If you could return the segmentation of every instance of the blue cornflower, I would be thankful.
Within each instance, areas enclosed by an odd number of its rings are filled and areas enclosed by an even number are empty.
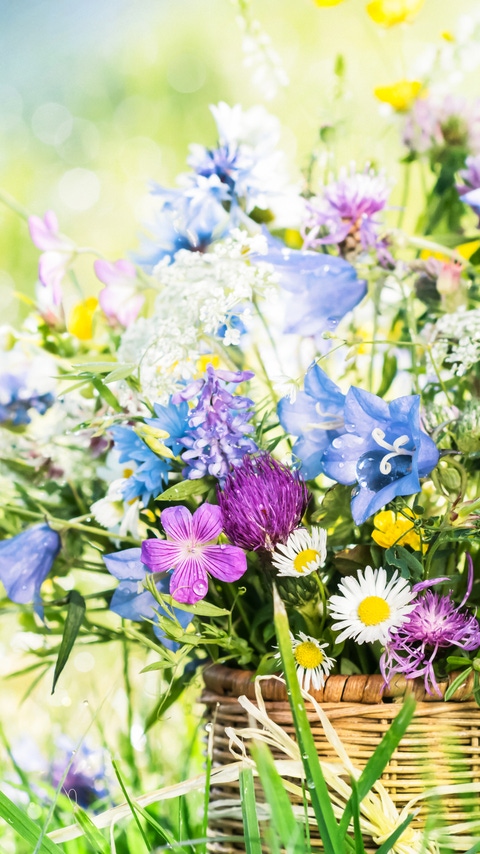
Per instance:
[[[98,801],[108,798],[109,794],[108,777],[105,761],[107,753],[101,748],[94,748],[83,742],[78,746],[66,736],[60,736],[55,742],[55,757],[50,768],[50,781],[55,790],[62,781],[62,792],[83,809],[88,809]]]
[[[188,402],[182,401],[178,404],[173,404],[171,397],[169,403],[165,406],[158,403],[154,404],[155,418],[145,419],[146,424],[150,426],[167,432],[170,435],[162,440],[165,445],[170,448],[176,457],[184,447],[184,445],[181,439],[187,427],[187,418],[189,411]]]
[[[115,449],[119,452],[119,463],[135,463],[136,467],[132,474],[128,477],[123,494],[124,500],[129,501],[141,497],[143,503],[146,507],[151,497],[155,497],[162,492],[164,487],[168,484],[168,473],[170,469],[170,463],[168,459],[159,456],[151,450],[148,446],[135,432],[130,426],[115,426],[109,429],[113,437]]]
[[[198,479],[209,473],[223,482],[230,470],[241,462],[245,454],[254,453],[257,449],[257,444],[246,434],[253,433],[254,427],[250,422],[253,400],[230,392],[226,384],[242,382],[251,378],[253,374],[247,371],[234,372],[223,370],[216,371],[212,365],[208,365],[205,378],[193,382],[185,389],[172,397],[172,402],[188,400],[198,396],[197,405],[189,412],[187,428],[180,441],[187,450],[181,455],[186,465],[183,474],[189,479]]]
[[[214,240],[224,236],[228,228],[229,215],[221,203],[229,198],[228,188],[223,188],[218,179],[208,180],[200,177],[190,181],[187,189],[171,190],[155,185],[152,190],[152,194],[159,197],[160,203],[153,220],[148,226],[151,238],[144,238],[140,252],[136,254],[135,260],[150,273],[162,259],[167,258],[171,261],[180,249],[203,252]]]
[[[311,251],[293,250],[270,238],[268,242],[268,251],[266,255],[258,256],[258,261],[271,263],[280,277],[280,285],[289,294],[285,311],[286,322],[284,332],[312,336],[335,328],[341,319],[361,301],[367,292],[367,283],[359,279],[354,267],[342,258]]]
[[[33,602],[38,605],[41,585],[49,573],[61,547],[60,535],[45,522],[34,526],[11,538],[0,542],[0,580],[5,588],[8,598],[14,602],[22,604]]]
[[[391,501],[397,496],[410,495],[420,491],[419,478],[427,476],[437,464],[439,457],[438,449],[432,439],[421,429],[419,412],[420,402],[419,395],[400,397],[389,404],[377,396],[357,388],[350,388],[345,399],[344,415],[346,432],[334,439],[324,453],[323,470],[328,476],[342,484],[356,484],[351,504],[354,521],[359,525]]]
[[[41,416],[54,404],[54,396],[50,393],[41,394],[29,387],[26,377],[21,375],[6,373],[0,376],[0,423],[10,423],[14,426],[26,425],[31,421],[29,410],[34,408]]]
[[[159,626],[156,611],[168,616],[150,592],[142,587],[142,583],[145,577],[150,571],[141,560],[141,548],[132,548],[103,556],[108,572],[121,581],[114,593],[109,606],[111,610],[124,618],[134,621],[152,620],[153,624],[153,629],[156,635],[167,648],[174,649],[178,646],[175,642],[165,637],[165,633]],[[192,613],[183,610],[174,609],[175,616],[184,630],[192,620]],[[170,574],[167,574],[157,582],[157,589],[162,593],[169,594]]]
[[[282,427],[292,435],[299,437],[291,450],[302,463],[302,476],[307,480],[314,478],[323,470],[322,461],[323,453],[332,440],[345,430],[343,413],[345,396],[335,384],[318,365],[315,364],[309,368],[304,381],[304,391],[298,393],[293,402],[287,397],[281,399],[278,405],[278,415]]]

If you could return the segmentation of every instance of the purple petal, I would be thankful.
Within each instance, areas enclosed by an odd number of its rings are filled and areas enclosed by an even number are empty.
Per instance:
[[[200,561],[190,556],[180,563],[172,574],[170,582],[170,593],[175,600],[181,603],[188,604],[192,604],[204,598],[208,591],[208,576]]]
[[[141,560],[148,568],[155,572],[159,572],[168,571],[177,565],[183,554],[183,550],[181,545],[167,540],[151,539],[143,541],[141,549]]]
[[[31,216],[28,220],[28,225],[32,241],[36,247],[42,250],[52,250],[58,248],[58,221],[56,215],[53,211],[47,211],[43,219],[37,216]]]
[[[62,297],[61,283],[65,275],[70,259],[66,254],[52,251],[48,251],[43,253],[40,257],[39,262],[39,278],[42,284],[52,290],[55,305],[59,305],[61,301]]]
[[[192,515],[186,507],[182,506],[165,508],[161,515],[161,522],[166,533],[171,539],[182,543],[192,539],[193,532]]]
[[[205,503],[198,508],[195,512],[192,519],[192,532],[195,542],[200,543],[207,543],[217,538],[222,531],[223,523],[222,512],[219,506]]]
[[[438,577],[433,579],[425,580],[414,585],[413,584],[412,591],[417,593],[425,589],[433,586],[450,580],[449,577]]]
[[[136,270],[134,265],[129,261],[125,259],[121,259],[115,262],[111,262],[104,260],[96,260],[94,263],[94,268],[97,278],[107,286],[127,285],[131,287],[131,280],[136,278]]]
[[[234,545],[220,545],[208,546],[203,549],[202,556],[204,566],[212,576],[222,581],[231,582],[238,580],[245,572],[247,568],[246,556],[242,549]]]

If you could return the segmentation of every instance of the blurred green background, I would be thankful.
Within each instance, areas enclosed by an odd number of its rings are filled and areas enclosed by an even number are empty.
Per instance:
[[[49,207],[56,210],[63,230],[79,243],[96,246],[109,257],[120,257],[136,247],[141,223],[145,217],[147,184],[151,180],[170,185],[184,168],[189,142],[215,143],[215,129],[207,105],[222,100],[247,107],[265,100],[251,69],[245,68],[238,4],[229,0],[85,0],[81,4],[68,0],[4,0],[0,5],[0,50],[3,74],[0,84],[0,186],[18,200],[29,213],[43,214]],[[442,33],[454,32],[460,23],[468,34],[469,22],[460,20],[478,10],[478,0],[427,0],[414,24],[386,30],[373,24],[365,12],[366,0],[348,0],[333,8],[319,8],[310,0],[243,0],[248,12],[269,35],[290,82],[265,104],[281,119],[283,130],[282,146],[288,156],[294,180],[305,166],[322,124],[339,124],[335,145],[338,166],[355,158],[361,166],[367,160],[385,167],[395,180],[399,174],[399,122],[373,96],[373,87],[415,75],[427,55],[446,43]],[[0,213],[0,283],[4,320],[15,324],[25,310],[15,296],[16,289],[32,295],[36,278],[37,250],[29,243],[25,222],[2,206]],[[444,88],[475,93],[475,74],[459,74],[455,68],[442,69]],[[340,98],[333,66],[338,55],[344,58],[345,75]],[[399,204],[399,184],[392,202]]]

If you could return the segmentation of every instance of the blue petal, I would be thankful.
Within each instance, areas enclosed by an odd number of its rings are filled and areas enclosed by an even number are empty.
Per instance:
[[[140,580],[144,578],[146,570],[140,558],[141,554],[141,548],[132,548],[102,556],[109,572],[118,579]]]
[[[17,603],[24,604],[39,600],[39,590],[44,580],[49,573],[61,547],[61,541],[57,532],[50,528],[48,524],[39,524],[10,539],[0,542],[0,580],[4,585],[8,598]]]

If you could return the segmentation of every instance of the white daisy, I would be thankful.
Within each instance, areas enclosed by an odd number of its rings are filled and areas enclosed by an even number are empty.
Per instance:
[[[327,533],[323,528],[313,527],[311,533],[303,528],[296,528],[289,536],[286,544],[277,544],[272,557],[272,564],[278,571],[278,577],[289,576],[295,577],[308,575],[319,568],[324,566],[326,558],[326,543]]]
[[[359,644],[378,640],[385,645],[390,638],[407,619],[414,606],[411,602],[416,596],[406,579],[400,578],[397,570],[388,582],[386,570],[382,568],[375,570],[368,566],[363,571],[357,570],[357,579],[351,576],[344,578],[339,585],[340,595],[331,596],[328,604],[331,617],[338,622],[333,622],[332,629],[340,632],[336,642],[341,642],[348,638],[353,638]]]
[[[325,654],[324,650],[328,647],[328,643],[322,643],[313,637],[309,636],[300,631],[297,639],[290,633],[293,654],[295,659],[297,676],[301,688],[306,691],[309,691],[311,685],[315,690],[321,689],[325,682],[325,678],[335,663],[335,659],[330,658]],[[278,652],[275,656],[281,662],[281,656]]]

